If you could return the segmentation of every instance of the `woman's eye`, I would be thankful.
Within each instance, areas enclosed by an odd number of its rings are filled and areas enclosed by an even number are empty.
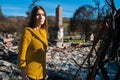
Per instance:
[[[41,14],[37,14],[37,16],[39,15]]]
[[[42,16],[46,16],[43,14],[37,14],[37,16],[41,15]]]

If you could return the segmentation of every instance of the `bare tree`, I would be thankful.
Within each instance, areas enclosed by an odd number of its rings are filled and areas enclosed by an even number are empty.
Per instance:
[[[37,4],[35,3],[41,0],[32,0],[32,3],[29,5],[28,10],[26,13],[29,18],[32,8]]]
[[[77,9],[74,14],[73,18],[71,18],[70,27],[71,30],[75,32],[77,32],[75,31],[82,33],[80,34],[85,34],[85,41],[89,40],[88,39],[88,36],[91,30],[92,21],[94,18],[94,12],[95,8],[93,6],[89,5],[84,5],[86,6],[82,6]]]

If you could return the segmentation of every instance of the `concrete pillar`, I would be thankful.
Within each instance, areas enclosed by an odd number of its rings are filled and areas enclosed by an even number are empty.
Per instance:
[[[56,21],[55,25],[58,29],[57,36],[57,44],[55,44],[59,47],[62,47],[63,45],[63,34],[64,36],[63,32],[62,21],[62,8],[59,4],[58,7],[56,9]]]

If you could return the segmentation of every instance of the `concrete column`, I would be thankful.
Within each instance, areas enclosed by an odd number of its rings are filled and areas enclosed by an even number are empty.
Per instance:
[[[62,47],[63,45],[63,38],[64,34],[63,33],[62,20],[62,8],[59,4],[58,7],[56,9],[56,21],[55,25],[58,29],[57,36],[57,44],[55,44],[59,47]]]

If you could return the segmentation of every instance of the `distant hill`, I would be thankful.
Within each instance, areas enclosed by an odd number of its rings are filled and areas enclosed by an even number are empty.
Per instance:
[[[27,20],[29,20],[25,17],[21,16],[10,16],[8,17],[4,17],[0,18],[0,28],[1,32],[12,32],[24,30],[22,29],[27,26],[28,22]],[[46,17],[48,18],[48,26],[51,26],[49,27],[54,26],[55,26],[55,16],[50,16]],[[69,24],[70,18],[64,18],[63,16],[63,26],[65,22],[66,25],[66,23]]]
[[[2,17],[4,18],[0,18],[0,28],[1,32],[8,32],[8,33],[16,31],[20,31],[22,27],[27,23],[24,22],[26,22],[24,17]]]

